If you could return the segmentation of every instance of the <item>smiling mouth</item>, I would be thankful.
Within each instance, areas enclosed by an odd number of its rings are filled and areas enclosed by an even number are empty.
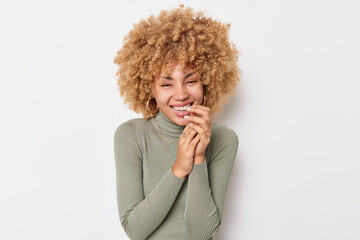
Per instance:
[[[181,107],[176,107],[170,106],[174,111],[179,112],[186,112],[186,109],[193,105],[194,102],[191,102],[189,105]]]

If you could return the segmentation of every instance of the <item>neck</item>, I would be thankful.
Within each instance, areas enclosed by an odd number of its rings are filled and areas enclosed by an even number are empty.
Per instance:
[[[163,112],[159,109],[158,113],[154,117],[157,120],[160,130],[164,136],[170,140],[174,140],[178,139],[181,135],[185,127],[186,126],[181,126],[175,123],[167,117],[165,116]],[[156,125],[155,121],[154,124]],[[154,120],[156,120],[155,119],[151,119]]]

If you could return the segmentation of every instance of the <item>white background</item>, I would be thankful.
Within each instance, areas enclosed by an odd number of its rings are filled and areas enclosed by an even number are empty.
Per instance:
[[[230,179],[222,226],[213,240],[317,240],[360,239],[360,195],[359,191],[360,149],[360,75],[359,70],[360,60],[359,1],[300,0],[246,1],[90,1],[70,0],[56,1],[2,1],[0,8],[0,82],[0,161],[0,238],[8,240],[32,239],[73,240],[83,239],[96,240],[128,239],[119,221],[116,202],[115,181],[115,165],[113,153],[113,134],[119,124],[129,119],[141,116],[130,111],[123,105],[118,93],[115,74],[117,67],[112,62],[125,34],[132,28],[132,24],[161,10],[173,8],[182,3],[223,22],[232,24],[230,37],[242,54],[238,62],[244,74],[236,94],[223,109],[223,114],[217,117],[217,121],[225,124],[237,131],[240,142],[237,159]]]

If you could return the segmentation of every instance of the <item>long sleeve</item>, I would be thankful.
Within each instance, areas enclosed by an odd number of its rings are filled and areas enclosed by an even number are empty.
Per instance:
[[[114,151],[116,166],[116,177],[117,199],[119,215],[121,224],[129,238],[133,240],[144,240],[159,226],[167,215],[173,204],[185,180],[175,175],[170,167],[160,181],[148,196],[145,199],[143,187],[142,153],[138,134],[134,125],[129,120],[119,126],[116,130],[114,136]]]
[[[223,127],[210,142],[208,147],[211,147],[210,158],[199,164],[195,164],[189,175],[187,198],[185,210],[185,218],[187,228],[193,239],[198,240],[209,240],[220,228],[226,194],[227,187],[230,175],[233,167],[237,152],[239,140],[237,134],[231,129],[227,127]]]

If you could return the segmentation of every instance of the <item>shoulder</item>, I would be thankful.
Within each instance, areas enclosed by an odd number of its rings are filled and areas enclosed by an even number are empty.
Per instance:
[[[146,127],[146,120],[143,118],[135,118],[126,121],[117,126],[114,135],[115,138],[119,137],[126,138],[132,138],[143,132],[142,129]]]
[[[219,141],[219,140],[227,142],[229,141],[238,144],[239,140],[237,133],[231,128],[223,124],[219,123],[212,123],[212,133],[211,137]]]
[[[219,123],[213,123],[212,126],[212,132],[211,134],[209,146],[212,156],[215,156],[221,153],[227,154],[232,153],[232,154],[237,152],[239,143],[239,139],[237,133],[231,128],[223,124]]]
[[[135,119],[131,119],[124,122],[119,125],[118,126],[115,131],[115,133],[119,132],[120,131],[125,131],[129,130],[132,131],[136,129],[140,129],[146,126],[146,120],[143,118],[133,118]]]
[[[127,161],[132,161],[133,158],[138,160],[138,163],[141,163],[143,147],[142,148],[141,140],[142,136],[140,135],[141,131],[138,130],[139,120],[135,119],[131,119],[124,122],[119,125],[116,129],[113,137],[114,145],[114,151],[117,162],[121,162],[123,163]]]

